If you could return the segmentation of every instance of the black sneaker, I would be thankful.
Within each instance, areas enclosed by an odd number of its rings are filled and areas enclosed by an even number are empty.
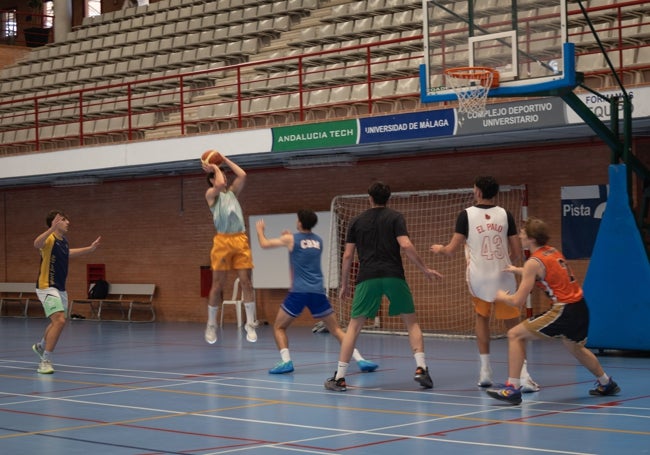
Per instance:
[[[498,400],[507,402],[514,405],[519,405],[522,401],[521,388],[517,388],[510,384],[506,384],[503,388],[491,388],[486,391],[489,396]]]
[[[343,392],[347,390],[346,385],[345,378],[341,378],[335,379],[336,374],[332,377],[327,379],[324,384],[325,389],[339,392]]]
[[[422,387],[427,388],[433,388],[433,382],[430,376],[428,367],[425,369],[421,367],[417,367],[414,376],[414,380],[419,383]]]
[[[596,388],[589,390],[589,395],[600,396],[604,396],[615,395],[620,392],[620,388],[615,381],[610,377],[608,384],[602,385],[596,380]]]

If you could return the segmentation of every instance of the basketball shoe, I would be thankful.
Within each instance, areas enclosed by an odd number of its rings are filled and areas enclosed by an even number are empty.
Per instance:
[[[294,371],[294,369],[293,362],[290,360],[286,362],[282,361],[279,362],[271,369],[269,371],[270,374],[284,374],[289,373]]]
[[[333,391],[342,392],[346,391],[347,389],[346,383],[344,378],[335,379],[336,374],[332,377],[327,379],[324,384],[325,389]]]
[[[430,377],[428,366],[426,369],[421,367],[417,367],[414,376],[414,380],[419,383],[422,387],[427,388],[433,388],[433,382],[431,376]]]
[[[498,400],[507,402],[511,404],[516,405],[520,404],[522,401],[521,389],[515,387],[511,384],[507,383],[503,388],[491,388],[486,391],[489,396]]]
[[[205,341],[210,344],[214,344],[217,340],[216,327],[213,325],[207,325],[205,331]]]
[[[358,366],[362,372],[371,372],[375,371],[378,367],[379,365],[373,362],[369,361],[365,359],[362,359],[357,361]]]
[[[589,394],[596,396],[604,396],[615,395],[620,392],[620,388],[616,382],[610,377],[609,381],[606,385],[602,385],[596,380],[596,388],[589,390]]]

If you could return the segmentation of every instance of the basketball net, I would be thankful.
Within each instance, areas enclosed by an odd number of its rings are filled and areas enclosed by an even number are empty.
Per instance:
[[[445,70],[446,80],[456,94],[458,99],[458,109],[459,113],[468,114],[475,114],[479,115],[484,113],[488,94],[490,88],[499,86],[499,73],[495,69],[484,67],[464,67],[460,68],[452,68]]]

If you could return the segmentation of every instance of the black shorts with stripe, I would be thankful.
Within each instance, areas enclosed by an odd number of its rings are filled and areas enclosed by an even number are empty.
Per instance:
[[[578,343],[584,343],[587,338],[589,322],[589,311],[585,300],[583,299],[574,303],[556,303],[546,312],[529,320],[525,320],[522,322],[529,331],[547,337],[564,337]]]

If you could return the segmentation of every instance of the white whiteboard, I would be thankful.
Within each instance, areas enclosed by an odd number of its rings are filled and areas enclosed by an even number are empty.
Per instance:
[[[249,235],[254,265],[252,276],[253,285],[255,289],[290,289],[290,278],[288,249],[284,247],[262,249],[259,244],[256,228],[256,223],[260,218],[265,220],[265,234],[267,238],[278,238],[285,229],[296,233],[297,216],[295,212],[290,214],[278,214],[256,215],[249,217]],[[331,215],[330,211],[317,212],[318,224],[311,230],[323,239],[323,251],[321,262],[326,287],[329,282],[328,278],[329,266],[329,250]]]

